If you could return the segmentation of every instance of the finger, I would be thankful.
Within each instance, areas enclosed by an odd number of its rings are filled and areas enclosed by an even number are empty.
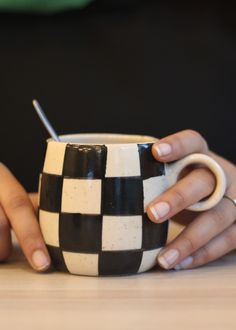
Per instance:
[[[181,263],[176,265],[175,268],[177,270],[188,269],[198,267],[218,259],[236,248],[236,224],[234,223],[222,233],[213,239],[203,247],[196,251],[193,255],[186,258]]]
[[[9,257],[12,251],[11,231],[9,223],[6,215],[4,211],[0,205],[0,260],[1,262],[7,260]]]
[[[39,204],[38,199],[38,193],[29,193],[28,195],[33,206],[36,213],[37,213]]]
[[[198,212],[195,212],[187,210],[184,210],[180,212],[170,219],[173,221],[183,226],[186,226],[190,224],[199,214]]]
[[[181,211],[201,200],[211,194],[214,189],[215,185],[215,180],[214,176],[208,169],[202,168],[198,168],[191,172],[186,176],[180,180],[172,187],[159,196],[147,206],[147,213],[150,219],[154,222],[162,222],[172,217]]]
[[[195,152],[204,153],[208,154],[208,146],[206,141],[198,132],[191,130],[185,130],[166,137],[160,140],[153,144],[152,149],[153,156],[159,161],[168,162],[177,160],[186,156],[192,153],[197,153]]]
[[[180,235],[176,238],[166,247],[161,251],[158,257],[158,261],[161,266],[166,269],[169,269],[174,267],[185,259],[204,246],[215,237],[221,233],[233,224],[235,220],[235,206],[227,200],[223,199],[221,203],[217,205],[214,209],[202,213],[180,233]]]
[[[46,270],[50,264],[50,259],[45,245],[33,207],[27,194],[24,189],[7,168],[2,164],[0,164],[0,202],[10,222],[19,242],[26,257],[29,262],[34,269],[40,271]]]

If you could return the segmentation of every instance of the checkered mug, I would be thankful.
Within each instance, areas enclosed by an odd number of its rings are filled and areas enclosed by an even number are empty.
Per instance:
[[[168,164],[161,163],[154,159],[151,152],[152,144],[158,139],[147,136],[116,134],[78,134],[60,136],[61,142],[48,139],[45,160],[39,183],[39,220],[42,233],[53,263],[56,269],[69,272],[73,274],[95,276],[102,275],[120,275],[142,273],[152,268],[156,263],[156,258],[160,250],[166,243],[168,228],[168,221],[161,224],[155,224],[148,219],[146,212],[147,205],[156,197],[175,184],[183,168],[194,163],[199,163],[209,168],[216,175],[216,189],[209,198],[190,207],[190,209],[198,211],[210,208],[217,204],[223,196],[225,189],[225,175],[220,166],[211,158],[202,154],[193,154],[179,161]]]

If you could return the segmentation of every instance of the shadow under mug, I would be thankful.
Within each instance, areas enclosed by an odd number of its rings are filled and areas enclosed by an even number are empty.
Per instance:
[[[95,134],[87,134],[65,135],[60,137],[61,141],[57,142],[51,139],[47,140],[47,148],[43,170],[40,176],[39,189],[39,218],[41,230],[55,268],[62,271],[66,271],[73,274],[94,276],[105,275],[120,275],[141,273],[151,269],[156,263],[157,254],[167,241],[168,221],[161,224],[155,224],[148,219],[146,212],[147,205],[156,197],[175,184],[182,170],[190,164],[200,164],[209,168],[214,174],[216,178],[216,186],[212,196],[190,207],[191,210],[200,211],[208,209],[217,204],[223,196],[226,188],[226,179],[223,171],[216,161],[204,154],[192,154],[178,161],[168,164],[164,164],[155,160],[151,152],[152,144],[158,140],[154,137],[134,135],[116,134]]]

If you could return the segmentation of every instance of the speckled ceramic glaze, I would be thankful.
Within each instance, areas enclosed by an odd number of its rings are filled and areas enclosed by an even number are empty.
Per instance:
[[[168,223],[154,224],[147,218],[146,209],[147,205],[176,181],[181,170],[188,163],[192,163],[197,161],[190,158],[170,165],[159,163],[152,157],[151,148],[156,139],[151,137],[113,134],[79,134],[68,136],[61,136],[61,142],[48,140],[46,155],[43,170],[40,176],[40,199],[39,218],[41,229],[55,268],[75,274],[95,276],[102,275],[119,275],[140,273],[150,269],[156,264],[156,258],[161,247],[166,243]],[[212,200],[195,205],[196,209],[210,207]],[[214,168],[215,175],[220,176],[218,169]],[[215,191],[214,202],[216,203],[217,193]]]

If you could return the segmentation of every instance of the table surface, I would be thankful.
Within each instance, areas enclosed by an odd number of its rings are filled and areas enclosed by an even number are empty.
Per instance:
[[[5,330],[12,329],[23,330],[30,329],[69,329],[99,329],[106,330],[127,329],[144,330],[159,329],[209,329],[236,329],[236,253],[231,254],[209,265],[194,270],[184,271],[163,271],[157,268],[144,274],[120,277],[93,277],[77,276],[54,272],[46,274],[39,274],[30,269],[17,245],[14,250],[14,254],[9,262],[0,266],[0,328]]]

